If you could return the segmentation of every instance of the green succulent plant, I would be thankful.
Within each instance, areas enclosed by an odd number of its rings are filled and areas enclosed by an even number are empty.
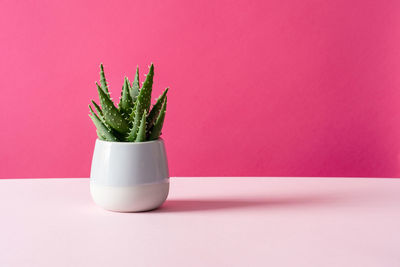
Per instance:
[[[96,83],[100,104],[99,106],[94,100],[91,100],[95,110],[89,105],[90,112],[89,116],[92,120],[97,130],[98,139],[103,140],[117,142],[144,142],[158,139],[161,134],[165,116],[167,103],[167,93],[169,88],[166,88],[163,92],[157,99],[155,104],[151,107],[151,99],[154,71],[154,66],[151,64],[147,75],[140,89],[139,76],[139,68],[136,69],[135,77],[132,83],[125,77],[119,102],[117,108],[114,104],[110,95],[107,82],[105,77],[103,64],[100,64],[100,85]]]

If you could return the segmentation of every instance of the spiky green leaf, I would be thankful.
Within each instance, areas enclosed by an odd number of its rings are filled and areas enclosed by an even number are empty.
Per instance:
[[[110,96],[109,92],[108,87],[105,76],[103,64],[101,64],[100,67],[100,82],[102,90],[109,96]]]
[[[116,130],[118,132],[122,134],[123,134],[127,133],[129,129],[129,125],[125,118],[121,115],[109,96],[102,90],[100,86],[96,83],[98,90],[98,92],[103,113],[105,122],[112,128]]]
[[[91,101],[94,106],[98,116],[104,124],[104,120],[103,113],[99,105],[93,100],[91,100]]]
[[[151,102],[151,97],[153,81],[154,73],[154,67],[152,63],[149,69],[149,71],[143,84],[141,90],[140,88],[139,94],[137,98],[141,101],[143,108],[144,109],[149,110]]]
[[[89,114],[89,116],[92,120],[97,129],[97,132],[99,139],[107,141],[118,141],[118,140],[112,133],[110,129],[108,129],[93,110],[91,106],[89,105],[90,110],[91,114]]]
[[[130,93],[132,98],[133,102],[136,102],[137,97],[139,93],[140,84],[139,83],[139,69],[137,65],[137,67],[135,77],[131,87]]]
[[[148,116],[147,117],[147,129],[148,129],[152,128],[161,110],[163,104],[166,98],[167,93],[169,89],[170,88],[166,88],[162,94],[162,95],[159,96],[156,102],[153,106]]]
[[[136,139],[138,130],[142,116],[143,116],[144,110],[142,107],[142,105],[139,99],[138,100],[135,104],[135,106],[131,114],[131,118],[133,118],[133,121],[132,126],[129,130],[129,132],[126,138],[126,140],[130,142],[134,142]]]
[[[146,140],[146,110],[144,110],[141,120],[139,128],[135,142],[145,142]]]
[[[130,93],[130,84],[128,78],[125,77],[124,82],[124,84],[122,90],[120,102],[119,101],[118,107],[121,113],[124,117],[126,119],[128,119],[133,107],[133,102]]]
[[[158,139],[161,133],[162,128],[165,117],[167,102],[167,98],[165,98],[165,100],[163,104],[160,112],[154,125],[150,130],[149,136],[148,140],[154,140]]]

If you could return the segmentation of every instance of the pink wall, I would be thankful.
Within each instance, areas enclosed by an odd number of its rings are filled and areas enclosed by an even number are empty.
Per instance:
[[[257,1],[231,1],[3,1],[0,10],[0,82],[1,86],[0,109],[0,177],[84,177],[89,175],[91,156],[96,136],[94,127],[88,116],[88,103],[91,98],[97,99],[94,81],[98,79],[98,64],[104,62],[114,98],[119,94],[124,75],[133,76],[136,63],[143,69],[152,61],[156,68],[155,96],[166,86],[171,86],[164,136],[167,144],[171,175],[176,176],[363,176],[399,177],[400,119],[400,1],[346,1],[287,0]]]

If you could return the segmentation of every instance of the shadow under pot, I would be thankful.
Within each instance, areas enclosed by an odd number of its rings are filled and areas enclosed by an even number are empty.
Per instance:
[[[152,210],[162,205],[169,193],[169,173],[164,141],[160,138],[156,140],[145,142],[114,142],[104,141],[97,139],[95,146],[92,162],[90,180],[90,190],[92,198],[97,205],[107,210],[121,212],[135,212]]]

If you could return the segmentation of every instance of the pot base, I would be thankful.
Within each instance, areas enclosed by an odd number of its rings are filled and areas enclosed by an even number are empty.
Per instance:
[[[167,198],[169,191],[169,182],[158,183],[129,186],[109,186],[99,185],[93,182],[90,182],[90,192],[95,203],[99,206],[107,210],[121,212],[136,212],[152,210],[158,208]]]

